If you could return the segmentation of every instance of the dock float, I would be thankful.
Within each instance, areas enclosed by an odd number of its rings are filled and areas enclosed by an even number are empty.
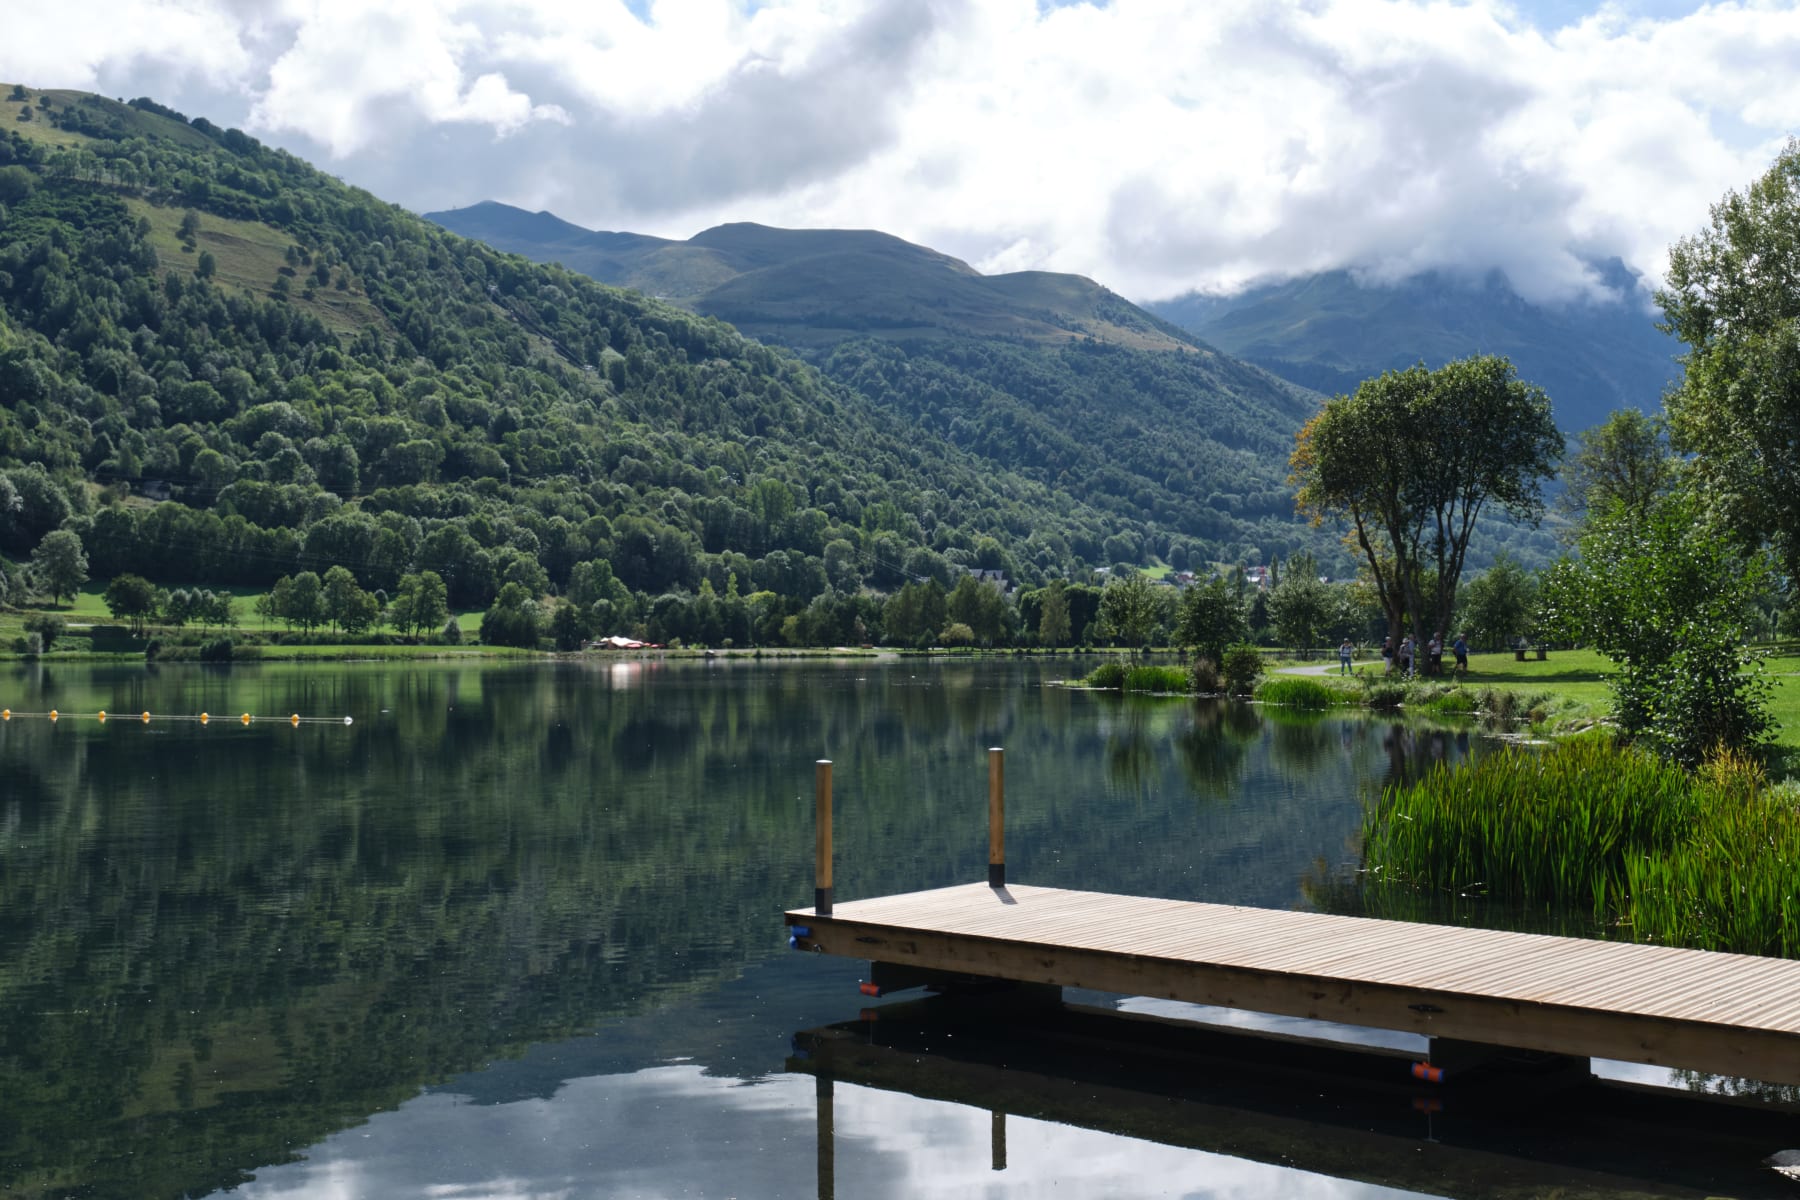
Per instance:
[[[1420,1034],[1433,1039],[1428,1070],[1443,1076],[1507,1050],[1608,1059],[1800,1085],[1800,961],[1667,947],[1007,884],[998,827],[1003,814],[998,750],[990,752],[990,882],[844,902],[831,899],[828,815],[822,825],[816,906],[785,912],[792,947],[872,962],[868,994],[990,980],[1151,997]],[[821,764],[820,807],[829,814],[829,764]]]

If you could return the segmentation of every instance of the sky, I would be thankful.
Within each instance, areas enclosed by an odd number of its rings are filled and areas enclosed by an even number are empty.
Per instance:
[[[1436,269],[1478,276],[1501,269],[1528,300],[1567,304],[1604,295],[1593,263],[1617,256],[1654,284],[1673,240],[1699,232],[1713,203],[1759,176],[1800,127],[1800,0],[1782,2],[1310,0],[761,0],[71,0],[9,7],[0,36],[0,80],[154,99],[291,150],[345,180],[419,212],[496,199],[593,227],[683,237],[724,221],[880,229],[961,257],[983,271],[1042,269],[1083,273],[1140,302],[1345,268],[1378,282]]]

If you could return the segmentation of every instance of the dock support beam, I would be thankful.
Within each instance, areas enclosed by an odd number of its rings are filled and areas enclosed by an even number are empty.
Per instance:
[[[815,864],[816,881],[814,912],[821,916],[830,915],[832,911],[833,858],[832,839],[832,760],[818,760],[816,764],[816,819],[815,823],[816,835]]]
[[[989,748],[989,887],[1005,888],[1004,817],[1004,749],[997,747]]]

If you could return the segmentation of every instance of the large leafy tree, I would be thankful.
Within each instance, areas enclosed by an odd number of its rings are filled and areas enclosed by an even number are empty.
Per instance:
[[[39,587],[49,592],[55,601],[67,596],[71,599],[88,577],[88,561],[80,539],[71,531],[58,529],[46,534],[33,553],[31,559],[32,574]]]
[[[1098,614],[1103,626],[1130,647],[1140,650],[1148,647],[1162,619],[1166,600],[1172,598],[1172,594],[1141,574],[1133,574],[1110,582],[1102,592]]]
[[[1353,395],[1333,397],[1300,431],[1290,464],[1299,510],[1317,522],[1336,521],[1348,526],[1346,541],[1361,558],[1388,619],[1390,633],[1398,638],[1408,617],[1415,637],[1448,630],[1469,542],[1481,513],[1493,504],[1516,519],[1534,521],[1542,514],[1541,482],[1552,474],[1563,447],[1544,391],[1516,378],[1510,361],[1499,356],[1475,356],[1430,371],[1421,364],[1364,381]]]
[[[1693,468],[1712,508],[1724,518],[1723,525],[1750,547],[1768,541],[1779,551],[1791,576],[1800,565],[1800,492],[1792,484],[1800,475],[1800,142],[1791,141],[1768,171],[1743,192],[1732,192],[1712,208],[1709,227],[1671,247],[1667,287],[1657,295],[1667,319],[1666,328],[1688,346],[1683,384],[1666,399],[1675,447],[1695,453]]]
[[[142,634],[146,618],[154,616],[158,606],[157,588],[143,577],[128,573],[117,576],[108,583],[104,595],[104,601],[113,616],[130,622],[133,633]]]
[[[1175,638],[1180,645],[1193,648],[1216,664],[1222,662],[1227,646],[1247,640],[1250,632],[1246,608],[1237,588],[1225,576],[1216,576],[1204,583],[1191,586],[1182,595],[1176,621]]]

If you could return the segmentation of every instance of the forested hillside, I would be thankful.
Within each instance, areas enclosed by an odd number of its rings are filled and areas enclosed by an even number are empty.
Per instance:
[[[1214,528],[1173,509],[1219,488],[1204,455],[1120,463],[1118,481],[1087,496],[1087,478],[1058,464],[1174,436],[1181,413],[1156,428],[1089,411],[1083,447],[1031,424],[1051,409],[1105,396],[1115,377],[1095,366],[1084,392],[1050,380],[1028,412],[946,400],[871,347],[848,349],[844,365],[894,393],[885,407],[720,323],[457,237],[244,136],[154,104],[0,86],[0,552],[17,560],[62,525],[81,536],[95,578],[130,572],[171,583],[267,584],[290,571],[348,565],[364,587],[393,589],[408,572],[440,572],[457,606],[486,606],[507,581],[534,595],[556,590],[643,620],[655,606],[730,601],[723,628],[757,636],[803,616],[809,640],[850,639],[867,604],[855,593],[979,565],[1030,580],[1124,557],[1166,553],[1188,535],[1197,554],[1258,557],[1235,518]],[[1278,494],[1286,448],[1279,429],[1246,413],[1237,453],[1256,484],[1246,503],[1300,537]],[[1031,470],[1010,470],[956,447],[1015,437]],[[1069,345],[1069,363],[1107,363],[1106,352]],[[971,362],[956,367],[973,378],[1009,368]],[[902,411],[933,417],[938,428],[921,430]]]
[[[490,202],[427,217],[455,230],[541,261],[562,263],[606,282],[661,294],[766,341],[788,346],[880,408],[957,445],[1004,474],[1016,474],[1082,498],[1119,524],[1093,564],[1264,560],[1310,549],[1333,572],[1350,569],[1335,542],[1296,521],[1286,474],[1295,431],[1316,409],[1318,397],[1213,349],[1086,278],[1040,271],[985,276],[948,255],[872,230],[781,230],[741,222],[706,230],[685,241],[586,230],[555,217]]]

